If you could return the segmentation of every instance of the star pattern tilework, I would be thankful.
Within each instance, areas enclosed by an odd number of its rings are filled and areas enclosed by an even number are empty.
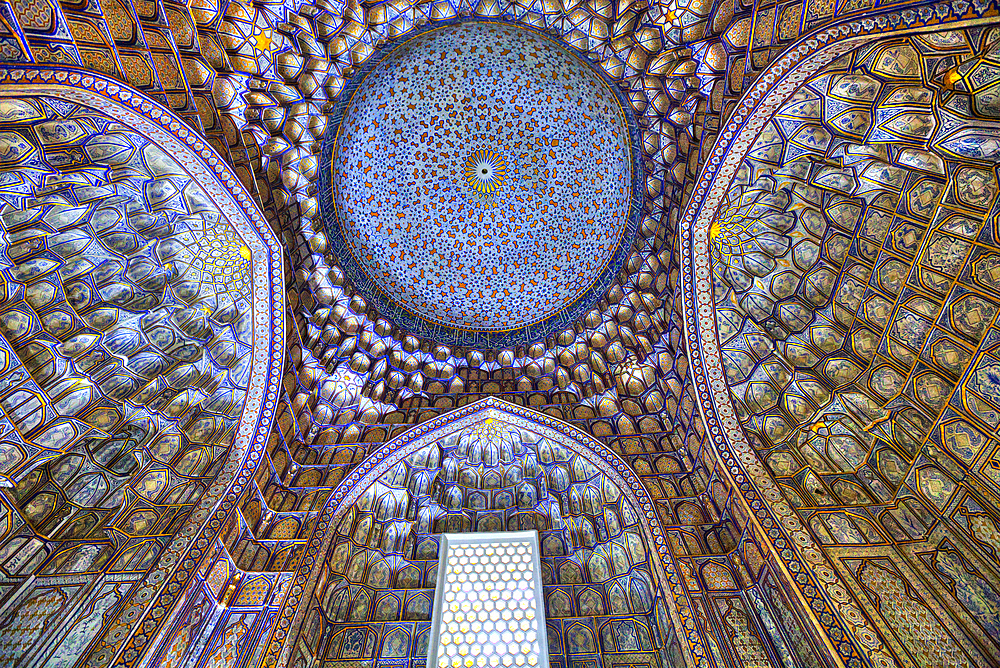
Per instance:
[[[335,207],[351,253],[371,279],[400,306],[426,320],[446,326],[479,331],[503,331],[532,324],[571,304],[593,284],[620,245],[629,215],[633,173],[627,120],[617,98],[593,67],[536,32],[506,24],[475,22],[456,24],[418,36],[387,55],[355,93],[342,122],[332,166]],[[469,177],[469,164],[479,170]]]

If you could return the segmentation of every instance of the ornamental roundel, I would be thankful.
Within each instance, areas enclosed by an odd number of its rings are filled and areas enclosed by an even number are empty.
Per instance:
[[[400,325],[453,343],[507,345],[534,339],[567,325],[602,295],[630,249],[641,207],[635,122],[617,87],[580,56],[537,31],[501,22],[465,21],[431,29],[381,50],[342,92],[325,142],[321,185],[323,212],[336,254],[355,287]]]

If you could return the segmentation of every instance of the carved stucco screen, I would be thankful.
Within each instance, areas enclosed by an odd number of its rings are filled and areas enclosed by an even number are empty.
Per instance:
[[[428,659],[428,668],[490,666],[548,666],[547,640],[545,632],[538,541],[536,531],[521,532],[465,534],[443,534]]]

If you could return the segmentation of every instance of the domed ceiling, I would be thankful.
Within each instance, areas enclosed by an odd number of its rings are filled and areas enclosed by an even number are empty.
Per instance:
[[[569,323],[599,298],[627,255],[640,208],[633,120],[614,87],[589,63],[536,31],[503,23],[472,21],[432,29],[386,49],[341,94],[337,104],[341,122],[327,130],[323,160],[322,204],[334,249],[354,285],[400,325],[441,341],[479,345],[506,345],[534,340]]]
[[[426,665],[440,532],[536,528],[541,534],[546,630],[553,668],[749,668],[1000,666],[1000,105],[1000,0],[805,2],[391,0],[62,1],[9,2],[0,26],[0,318],[0,666],[218,668]]]

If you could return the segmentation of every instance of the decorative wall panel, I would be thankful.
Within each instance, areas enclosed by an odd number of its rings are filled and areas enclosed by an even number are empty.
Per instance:
[[[802,585],[809,569],[835,614],[819,619],[831,639],[843,638],[842,622],[861,650],[845,647],[842,656],[903,665],[955,665],[996,662],[998,649],[956,599],[927,567],[929,557],[963,533],[947,516],[962,500],[985,493],[991,506],[996,501],[970,465],[984,445],[982,404],[963,400],[963,377],[974,383],[977,356],[990,347],[984,336],[996,311],[972,267],[992,241],[992,212],[998,188],[991,156],[944,137],[980,133],[975,143],[988,151],[989,116],[977,118],[974,88],[953,87],[950,82],[990,51],[992,40],[976,30],[943,32],[865,43],[846,40],[824,49],[786,75],[789,63],[776,64],[775,87],[762,104],[738,117],[744,128],[718,168],[705,173],[716,182],[690,211],[688,234],[706,235],[706,254],[691,245],[693,266],[702,278],[689,284],[699,302],[695,323],[719,335],[699,338],[718,415],[726,415],[726,437],[747,469],[733,468],[737,483],[746,470],[789,535],[772,545]],[[982,552],[980,579],[968,583],[997,582],[995,556]],[[740,486],[753,504],[750,480]]]
[[[670,665],[661,639],[669,623],[661,583],[676,583],[651,551],[666,549],[644,490],[626,466],[582,433],[535,413],[488,398],[406,433],[369,457],[334,491],[318,524],[331,530],[316,534],[295,579],[314,589],[304,614],[290,605],[286,612],[303,620],[304,641],[296,651],[305,661],[343,659],[348,635],[372,633],[372,647],[353,658],[383,657],[389,633],[402,634],[392,622],[429,619],[439,565],[441,533],[537,530],[548,635],[549,665],[568,665],[572,661],[616,662],[641,655],[650,666]],[[406,624],[411,639],[421,635],[423,657],[427,653],[426,624]]]

